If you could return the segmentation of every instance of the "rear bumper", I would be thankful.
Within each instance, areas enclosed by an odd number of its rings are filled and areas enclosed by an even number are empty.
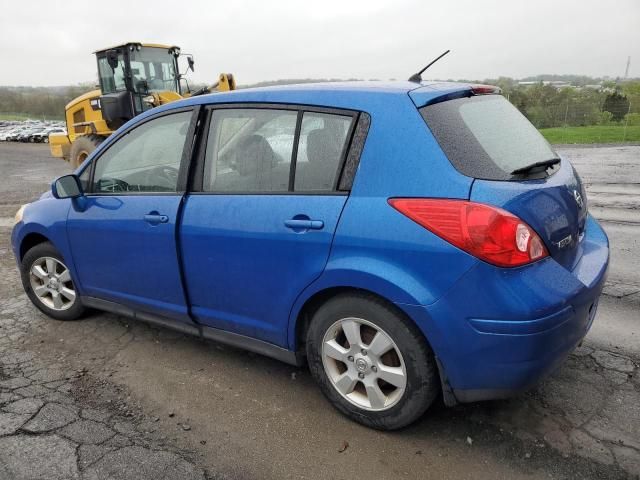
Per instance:
[[[437,331],[432,344],[441,364],[442,381],[458,402],[466,402],[507,397],[532,387],[547,375],[557,369],[588,332],[596,313],[598,300],[605,282],[609,258],[608,240],[604,232],[594,219],[589,218],[583,246],[583,256],[573,271],[569,271],[550,258],[529,266],[516,269],[500,269],[481,262],[463,276],[446,295],[430,306],[401,306],[414,318],[431,341],[430,331],[435,327]]]
[[[475,374],[486,381],[489,388],[451,388],[457,401],[461,403],[510,397],[532,388],[544,378],[559,368],[588,332],[597,311],[597,297],[592,302],[576,310],[571,307],[552,315],[530,322],[541,326],[547,324],[551,320],[557,320],[558,325],[532,334],[502,334],[482,332],[485,348],[494,349],[498,352],[506,352],[504,358],[495,358],[486,366],[491,370],[476,369]],[[520,322],[511,322],[515,330],[521,327]],[[515,348],[520,350],[518,356],[508,352]],[[466,379],[472,383],[474,379]],[[489,379],[489,374],[495,378]],[[491,339],[488,343],[487,337]]]

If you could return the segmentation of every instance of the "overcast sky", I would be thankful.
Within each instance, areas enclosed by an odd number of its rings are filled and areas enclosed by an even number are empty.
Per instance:
[[[239,84],[286,78],[349,78],[404,79],[447,48],[453,52],[431,69],[429,78],[479,79],[506,76],[519,78],[540,73],[567,73],[597,76],[623,76],[628,55],[632,57],[630,76],[640,76],[640,0],[593,1],[589,0],[473,0],[351,0],[279,1],[240,0],[223,1],[175,0],[93,2],[85,0],[48,1],[0,0],[0,85],[65,85],[96,80],[96,63],[91,51],[127,41],[137,41],[175,44],[195,56],[196,70],[192,77],[195,82],[213,82],[220,71],[233,72]]]

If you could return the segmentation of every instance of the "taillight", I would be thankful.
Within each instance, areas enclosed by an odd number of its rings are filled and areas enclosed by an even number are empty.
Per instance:
[[[471,92],[475,95],[500,94],[501,90],[499,87],[490,85],[471,85]]]
[[[440,199],[396,198],[389,200],[390,205],[417,223],[459,248],[489,263],[503,267],[514,267],[524,265],[548,256],[548,252],[538,234],[524,222],[513,214],[496,207],[462,200]]]

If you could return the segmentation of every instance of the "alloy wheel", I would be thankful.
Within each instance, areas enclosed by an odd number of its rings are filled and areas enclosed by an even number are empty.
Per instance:
[[[349,317],[336,321],[325,333],[322,344],[322,360],[325,372],[335,390],[344,398],[355,406],[370,411],[382,411],[393,407],[402,397],[405,391],[407,382],[407,373],[405,364],[399,349],[389,334],[374,324],[364,319]]]
[[[52,257],[41,257],[32,263],[30,271],[30,283],[33,291],[40,302],[49,308],[58,311],[67,310],[75,303],[77,295],[68,268],[60,261]]]

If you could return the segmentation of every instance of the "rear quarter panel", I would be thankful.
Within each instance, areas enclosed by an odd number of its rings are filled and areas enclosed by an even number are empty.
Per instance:
[[[468,198],[472,180],[460,174],[453,168],[428,129],[415,106],[407,95],[385,105],[374,105],[367,111],[371,116],[371,124],[351,193],[343,212],[335,235],[329,260],[323,274],[299,296],[292,310],[289,335],[290,345],[295,348],[295,320],[306,300],[321,290],[334,287],[351,287],[369,291],[399,305],[427,305],[434,302],[447,291],[449,287],[476,263],[477,259],[456,248],[401,214],[388,204],[388,198],[405,197]]]

